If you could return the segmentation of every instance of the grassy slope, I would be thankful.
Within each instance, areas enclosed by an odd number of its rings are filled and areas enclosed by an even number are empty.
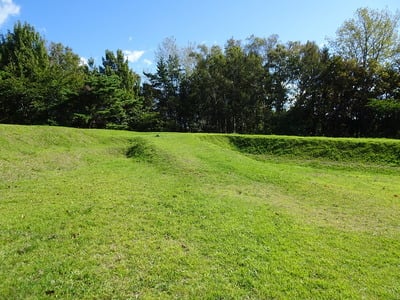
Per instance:
[[[279,156],[283,156],[287,158],[293,157],[307,159],[316,159],[321,158],[333,161],[348,162],[362,162],[372,164],[400,165],[400,144],[398,140],[382,139],[363,139],[339,138],[307,137],[257,136],[237,136],[233,135],[228,138],[234,146],[239,150],[247,153]]]
[[[400,168],[395,165],[379,164],[371,165],[310,160],[246,155],[235,150],[224,135],[144,134],[114,131],[81,130],[61,128],[10,126],[0,126],[0,297],[5,299],[58,297],[67,298],[144,298],[324,298],[328,299],[359,298],[400,298]],[[125,155],[130,148],[130,158]]]

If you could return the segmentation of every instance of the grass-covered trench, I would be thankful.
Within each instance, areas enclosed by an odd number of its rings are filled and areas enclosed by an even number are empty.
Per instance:
[[[344,159],[336,148],[333,159],[329,154],[329,145],[316,154],[310,150],[296,151],[283,141],[295,138],[276,137],[280,142],[269,153],[263,137],[247,137],[204,134],[146,133],[0,125],[0,299],[281,299],[400,299],[400,141],[378,140],[361,140],[372,150],[358,151],[360,140],[308,139],[295,139],[295,144],[340,142],[347,144],[348,159]],[[387,147],[390,159],[375,157],[373,153],[382,153]],[[260,139],[259,147],[245,139]]]

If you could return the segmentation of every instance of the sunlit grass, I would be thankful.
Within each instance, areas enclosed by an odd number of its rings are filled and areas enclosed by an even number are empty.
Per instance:
[[[155,298],[204,299],[260,298],[299,299],[398,298],[400,277],[400,170],[395,165],[333,162],[327,160],[285,159],[275,156],[250,155],[237,151],[226,136],[161,133],[135,133],[115,131],[97,131],[44,127],[0,126],[0,298],[10,299],[58,297],[64,299],[151,299]]]

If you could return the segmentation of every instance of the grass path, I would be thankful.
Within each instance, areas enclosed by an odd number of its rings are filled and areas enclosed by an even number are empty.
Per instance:
[[[400,297],[400,177],[398,168],[325,163],[320,161],[288,160],[243,154],[235,150],[224,136],[162,133],[158,135],[123,132],[40,127],[0,126],[0,299],[30,299],[58,297],[64,299],[197,299],[366,299],[395,299]],[[127,149],[136,144],[143,146],[142,150],[126,158]]]

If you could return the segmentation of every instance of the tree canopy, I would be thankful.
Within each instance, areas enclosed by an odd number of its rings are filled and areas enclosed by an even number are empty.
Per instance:
[[[140,76],[131,69],[123,52],[106,50],[99,66],[91,58],[86,66],[70,48],[58,43],[49,43],[29,24],[16,23],[13,30],[0,35],[0,123],[45,124],[69,126],[139,130],[211,132],[266,133],[305,135],[400,137],[400,41],[398,33],[400,15],[384,10],[375,10],[359,8],[352,19],[345,21],[338,29],[336,37],[325,47],[320,47],[313,41],[302,43],[297,41],[281,42],[276,34],[266,38],[251,36],[244,41],[229,39],[224,46],[200,46],[179,47],[174,38],[168,38],[161,42],[156,54],[156,70],[144,74],[146,80],[141,84]]]
[[[364,67],[376,63],[383,63],[394,59],[399,58],[400,40],[397,30],[400,18],[400,13],[393,14],[386,10],[373,10],[366,8],[360,8],[355,12],[355,17],[349,20],[345,21],[343,25],[337,30],[337,36],[335,40],[331,41],[332,46],[337,53],[347,59],[354,59]]]

